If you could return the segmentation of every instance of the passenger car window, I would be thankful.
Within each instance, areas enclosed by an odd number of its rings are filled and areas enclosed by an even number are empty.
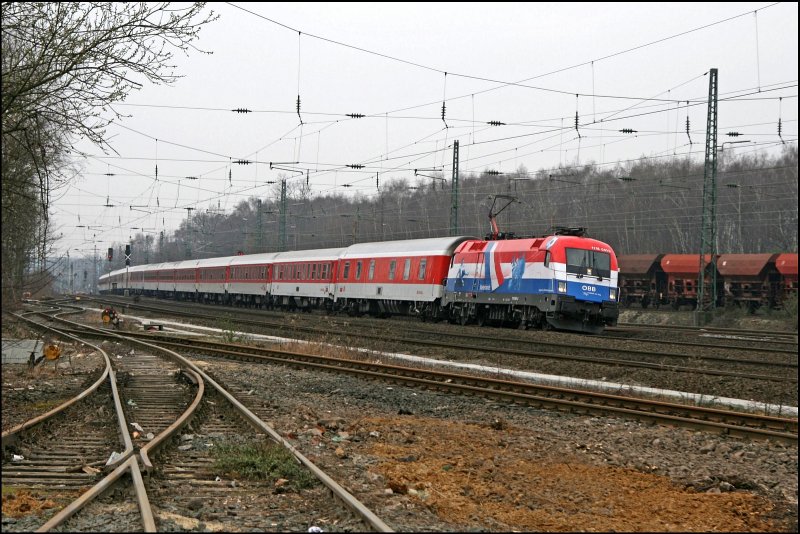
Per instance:
[[[368,280],[373,280],[374,276],[375,266],[375,260],[370,260],[368,275]]]
[[[410,259],[406,259],[405,261],[403,275],[403,280],[408,280],[410,275],[411,260]]]
[[[389,280],[394,280],[396,269],[396,260],[391,260],[389,268]]]
[[[426,267],[427,259],[422,259],[420,262],[418,273],[418,280],[424,280],[426,271]]]
[[[358,261],[356,265],[356,271],[355,278],[356,280],[360,280],[361,275],[362,271],[362,262],[360,261]]]
[[[343,276],[342,274],[343,279],[347,280],[349,276],[350,266],[350,262],[346,262],[344,263],[343,272]]]

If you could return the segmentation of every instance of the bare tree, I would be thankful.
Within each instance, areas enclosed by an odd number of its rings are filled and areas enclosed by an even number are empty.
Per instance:
[[[2,185],[3,303],[14,302],[23,282],[22,274],[34,259],[38,269],[47,269],[47,244],[52,242],[48,213],[52,191],[73,179],[74,171],[69,164],[73,141],[83,137],[108,150],[104,128],[121,116],[114,108],[114,104],[124,100],[131,91],[142,87],[144,83],[171,84],[179,78],[171,61],[175,52],[198,50],[193,44],[202,26],[218,18],[212,11],[203,18],[204,2],[172,8],[171,3],[85,2],[1,2],[0,9],[2,20]]]

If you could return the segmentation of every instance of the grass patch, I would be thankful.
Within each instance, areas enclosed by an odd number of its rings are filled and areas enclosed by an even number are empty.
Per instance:
[[[68,399],[38,401],[32,404],[31,407],[33,411],[43,413],[48,411],[58,406],[62,403]]]
[[[269,442],[238,444],[219,444],[212,449],[212,453],[215,459],[214,467],[223,472],[227,477],[254,480],[264,480],[274,482],[281,478],[287,480],[284,486],[296,490],[310,487],[314,485],[316,480],[312,474],[303,466],[296,459],[290,452],[280,445]]]
[[[797,330],[798,320],[798,294],[793,294],[784,300],[780,309],[768,311],[769,316],[786,321],[789,330]]]
[[[235,329],[235,325],[232,319],[229,315],[225,315],[217,320],[217,327],[222,331],[220,336],[223,342],[228,343],[239,343],[243,338]]]

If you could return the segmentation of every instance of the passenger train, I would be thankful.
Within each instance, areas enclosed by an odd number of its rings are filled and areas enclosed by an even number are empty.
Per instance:
[[[531,238],[505,239],[496,233],[481,239],[464,236],[353,244],[348,247],[232,256],[135,266],[117,270],[100,277],[99,288],[102,294],[136,294],[200,302],[264,308],[309,311],[316,308],[334,312],[382,317],[411,314],[426,320],[447,320],[453,323],[502,324],[524,329],[534,327],[596,333],[616,324],[618,316],[618,263],[610,245],[587,237],[583,228],[559,229],[549,236]]]

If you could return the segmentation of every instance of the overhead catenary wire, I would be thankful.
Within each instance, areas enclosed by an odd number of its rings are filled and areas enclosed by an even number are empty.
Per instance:
[[[447,141],[448,139],[449,129],[453,125],[447,125],[448,121],[444,121],[444,115],[442,119],[445,123],[444,133],[445,141],[442,147],[437,147],[437,149],[434,149],[433,154],[440,155],[444,158],[448,144]],[[295,154],[295,160],[299,162],[302,158],[299,155],[299,145],[304,135],[309,135],[315,133],[319,135],[320,129],[315,132],[302,132],[302,119],[298,112],[298,116],[301,120],[301,125],[299,125],[300,132],[300,136],[294,138],[298,149]],[[588,138],[592,138],[588,131],[590,130],[583,125],[580,125],[581,129],[578,129],[578,122],[576,121],[575,129],[578,134],[578,149],[580,152],[582,140],[581,139],[585,136]],[[386,139],[387,137],[385,151],[381,158],[381,162],[389,160],[390,154],[388,139],[388,122],[389,118],[393,119],[396,117],[390,117],[387,111],[384,115],[384,119],[386,123],[386,128],[387,132]],[[238,182],[231,178],[231,169],[229,164],[228,166],[228,179],[229,189],[228,193],[233,194],[234,184]],[[471,93],[471,97],[473,101],[473,119],[469,122],[472,129],[472,134],[469,135],[474,142],[475,137],[474,124],[475,124],[474,115],[474,94],[476,93]],[[299,54],[300,50],[300,32],[298,32],[298,98],[299,100],[300,86],[299,88],[300,82]],[[593,81],[592,79],[593,86],[592,90],[593,102],[594,104],[594,98],[596,97],[594,87],[594,63],[593,60],[590,64],[592,69]],[[513,150],[515,161],[520,153],[519,146],[514,146],[509,148],[509,150]],[[486,142],[497,142],[506,141],[514,137],[503,137],[496,139],[492,139]],[[403,156],[398,155],[396,159],[406,159],[411,158],[416,156],[414,154],[408,155],[401,155]],[[320,172],[319,165],[319,154],[315,163],[314,172]],[[559,152],[563,155],[570,149],[568,146],[566,150],[562,150],[563,147],[559,147]],[[687,123],[687,138],[688,136],[691,145],[691,138],[689,134],[689,129]],[[668,113],[672,106],[667,105],[667,110],[662,110],[662,112],[666,111]],[[684,100],[687,104],[687,122],[688,120],[688,106],[689,100]],[[445,93],[442,104],[444,109],[444,103],[447,101]],[[758,88],[760,93],[761,87],[760,80],[759,78]],[[595,115],[597,111],[593,106],[593,115]],[[603,135],[604,129],[599,130],[601,136]],[[208,176],[208,179],[213,180],[217,179],[210,176]],[[780,136],[780,116],[779,118],[779,138]],[[563,127],[559,132],[563,135]],[[594,116],[592,120],[596,121],[596,116]],[[675,147],[673,147],[673,156],[675,151]],[[448,117],[451,120],[455,120],[457,119]],[[225,155],[230,159],[231,155]],[[604,145],[601,140],[601,145],[605,146]],[[416,154],[421,154],[421,152],[417,152]],[[396,169],[401,167],[392,167]],[[156,175],[158,176],[158,171],[156,171]],[[576,118],[578,113],[576,110]],[[160,136],[163,132],[160,132],[159,135]],[[255,160],[258,160],[257,156]],[[156,169],[158,165],[158,161],[156,167]],[[258,165],[256,165],[257,170]],[[305,175],[308,177],[308,174]],[[162,176],[162,178],[166,176]],[[254,186],[257,184],[253,184]],[[576,97],[577,100],[577,94]],[[515,165],[516,168],[516,162]]]

